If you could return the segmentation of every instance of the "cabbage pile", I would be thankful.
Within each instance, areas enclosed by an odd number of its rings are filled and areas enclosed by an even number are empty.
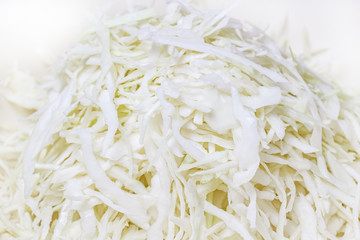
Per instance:
[[[215,12],[203,12],[183,2],[174,1],[168,4],[164,16],[151,9],[144,9],[112,18],[105,18],[92,29],[82,42],[71,49],[51,70],[46,82],[39,83],[37,79],[14,73],[1,87],[1,95],[17,107],[29,110],[28,123],[0,142],[0,239],[123,239],[136,240],[209,239],[213,240],[258,239],[360,239],[359,224],[360,182],[360,104],[356,98],[348,96],[312,71],[288,51],[283,51],[261,31],[248,24],[226,17],[227,10]]]

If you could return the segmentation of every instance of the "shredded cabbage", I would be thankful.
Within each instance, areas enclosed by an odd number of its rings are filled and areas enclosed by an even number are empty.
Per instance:
[[[358,99],[350,97],[316,74],[293,55],[280,49],[262,32],[248,24],[226,17],[227,10],[216,12],[202,12],[181,1],[173,1],[168,4],[164,16],[151,9],[140,10],[112,19],[105,18],[90,31],[84,40],[68,52],[49,74],[48,82],[41,84],[32,78],[26,80],[29,87],[25,90],[18,74],[1,85],[2,97],[20,108],[30,110],[25,127],[0,140],[0,239],[148,239],[152,240],[191,239],[247,239],[360,239],[359,223],[360,179],[360,105]]]

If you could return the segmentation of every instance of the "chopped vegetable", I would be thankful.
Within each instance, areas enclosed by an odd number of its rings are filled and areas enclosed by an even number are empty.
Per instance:
[[[2,96],[19,107],[33,111],[26,126],[5,139],[0,138],[0,239],[194,239],[360,239],[359,227],[360,135],[360,104],[358,99],[350,97],[316,74],[289,52],[281,50],[264,33],[249,25],[227,17],[225,12],[202,12],[180,1],[168,3],[165,15],[159,15],[152,9],[137,11],[112,19],[105,19],[94,27],[82,42],[69,51],[50,73],[48,83],[41,84],[28,77],[28,90],[39,94],[26,93],[16,74],[1,86]]]

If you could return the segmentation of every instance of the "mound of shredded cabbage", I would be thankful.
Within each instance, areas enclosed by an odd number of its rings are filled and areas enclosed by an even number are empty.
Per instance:
[[[219,239],[225,240],[238,239],[360,239],[359,227],[360,175],[360,104],[356,99],[348,97],[309,69],[293,56],[282,51],[262,32],[251,26],[225,16],[227,11],[217,12],[202,12],[184,3],[168,3],[165,15],[160,15],[150,8],[102,21],[56,65],[47,82],[40,85],[35,79],[16,73],[1,87],[1,95],[16,106],[35,112],[28,119],[30,123],[7,138],[1,139],[0,154],[0,239],[122,239],[126,240]]]

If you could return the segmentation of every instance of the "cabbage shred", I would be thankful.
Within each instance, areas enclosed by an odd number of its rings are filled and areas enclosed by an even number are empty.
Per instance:
[[[358,100],[348,96],[312,71],[301,61],[278,48],[265,34],[250,25],[225,16],[224,12],[201,12],[186,4],[175,1],[168,4],[165,15],[161,16],[150,8],[112,19],[103,19],[83,41],[68,52],[52,72],[48,83],[37,88],[43,93],[32,97],[35,104],[29,107],[16,88],[6,88],[15,78],[10,80],[2,88],[5,98],[21,107],[37,110],[30,118],[26,130],[19,130],[2,142],[0,148],[0,231],[1,239],[205,239],[359,239],[360,121]],[[46,92],[50,96],[47,104],[43,98]]]

